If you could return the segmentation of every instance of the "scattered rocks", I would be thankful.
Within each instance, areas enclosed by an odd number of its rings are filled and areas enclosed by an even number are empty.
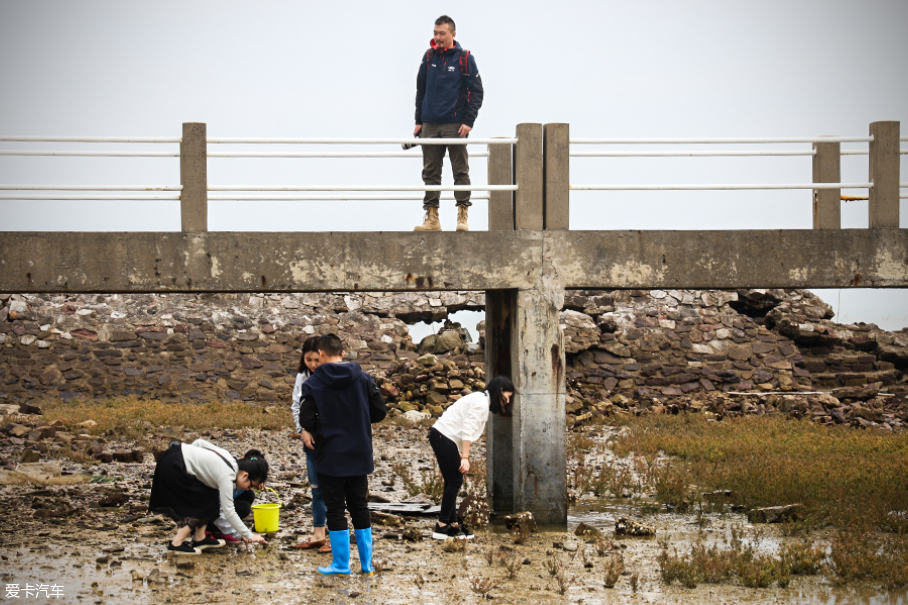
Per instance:
[[[471,528],[477,529],[486,527],[489,523],[491,511],[488,501],[484,498],[479,498],[473,495],[467,495],[461,502],[458,508],[458,517]]]
[[[41,457],[40,451],[31,449],[24,450],[20,459],[20,462],[25,463],[30,463],[39,462]]]
[[[789,521],[795,521],[799,519],[803,507],[800,503],[790,505],[753,509],[747,512],[748,521],[752,523],[779,523]]]
[[[533,533],[537,532],[537,527],[533,513],[526,511],[503,517],[504,519],[508,530],[517,531],[524,533]]]
[[[649,526],[626,517],[620,517],[616,519],[615,528],[615,535],[621,535],[643,537],[656,535],[655,529]]]

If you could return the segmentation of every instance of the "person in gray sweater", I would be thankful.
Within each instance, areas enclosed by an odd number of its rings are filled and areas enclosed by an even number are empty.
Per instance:
[[[166,549],[176,554],[187,555],[200,554],[202,550],[224,546],[224,541],[205,536],[206,526],[223,512],[228,522],[242,537],[244,543],[268,544],[263,537],[250,531],[236,514],[233,501],[234,489],[258,489],[264,486],[268,473],[268,463],[259,450],[250,450],[241,460],[236,460],[229,452],[200,438],[190,444],[175,442],[162,454],[155,468],[148,510],[167,515],[177,523],[178,531]],[[185,542],[194,531],[194,538],[191,543]]]

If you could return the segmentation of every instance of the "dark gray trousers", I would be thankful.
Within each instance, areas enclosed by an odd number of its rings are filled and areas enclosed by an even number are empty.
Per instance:
[[[470,185],[468,155],[466,145],[422,145],[424,164],[422,176],[425,185],[441,185],[443,161],[446,149],[451,162],[454,180],[454,185]],[[424,123],[420,132],[420,138],[459,138],[458,131],[462,123],[446,123],[442,124]],[[425,192],[424,209],[439,207],[440,192]],[[456,206],[470,206],[470,191],[455,193]]]

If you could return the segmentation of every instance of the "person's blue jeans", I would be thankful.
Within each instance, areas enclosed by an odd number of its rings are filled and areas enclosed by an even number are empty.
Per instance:
[[[327,509],[322,490],[318,477],[316,466],[315,453],[304,447],[307,469],[308,479],[311,486],[313,525],[315,527],[325,527],[327,523]]]

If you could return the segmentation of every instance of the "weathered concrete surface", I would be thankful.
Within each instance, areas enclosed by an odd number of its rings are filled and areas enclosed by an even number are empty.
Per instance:
[[[899,226],[900,137],[900,123],[896,121],[871,122],[870,133],[873,138],[869,145],[869,179],[874,185],[869,192],[869,227],[874,228],[895,228]]]
[[[564,291],[558,285],[544,281],[538,289],[518,291],[516,299],[516,328],[512,333],[512,347],[514,363],[514,381],[517,392],[513,421],[512,467],[514,474],[514,510],[531,510],[538,521],[545,524],[559,524],[567,521],[566,453],[564,424],[565,420],[565,361],[563,337],[558,313],[563,304]]]
[[[840,142],[826,143],[813,143],[814,154],[812,162],[812,174],[814,183],[841,183],[841,159]],[[818,189],[813,191],[813,229],[841,229],[841,188],[835,189]]]
[[[207,172],[207,127],[205,123],[183,123],[183,134],[180,145],[180,168],[182,189],[181,194],[181,231],[186,232],[197,232],[208,231],[208,218],[207,195],[208,191]]]
[[[530,230],[454,233],[371,232],[367,233],[128,233],[0,232],[0,292],[250,292],[534,289],[541,275],[547,274],[568,289],[692,289],[908,287],[908,229],[858,229],[854,230],[645,231],[542,231]]]
[[[0,292],[233,292],[453,290],[466,283],[471,291],[529,285],[541,262],[542,247],[539,233],[514,231],[493,233],[258,233],[0,233]]]
[[[855,230],[645,231],[547,232],[546,255],[553,257],[559,280],[568,288],[609,288],[620,289],[678,288],[703,289],[770,288],[908,287],[908,229],[863,229]]]

